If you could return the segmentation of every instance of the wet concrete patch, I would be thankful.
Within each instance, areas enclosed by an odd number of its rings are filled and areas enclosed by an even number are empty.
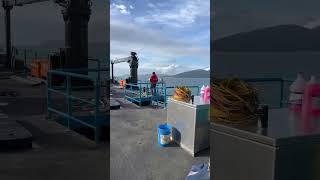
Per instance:
[[[11,97],[15,97],[19,96],[19,93],[15,91],[7,90],[3,91],[0,91],[0,96]]]
[[[29,97],[31,98],[25,97],[27,98],[23,98],[19,97],[21,98],[7,98],[3,99],[9,105],[0,107],[3,111],[4,113],[8,114],[9,117],[14,116],[12,117],[21,116],[27,116],[36,115],[45,114],[46,110],[46,100],[45,98]]]

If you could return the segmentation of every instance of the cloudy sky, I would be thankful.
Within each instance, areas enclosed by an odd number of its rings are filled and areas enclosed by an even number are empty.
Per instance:
[[[320,5],[320,0],[309,0],[305,1],[297,0],[270,0],[266,1],[248,0],[234,1],[236,0],[215,0],[214,5],[215,15],[213,24],[214,26],[214,32],[212,37],[216,39],[233,34],[241,32],[245,32],[260,28],[286,24],[294,24],[310,28],[316,27],[320,25],[320,13],[319,9]]]
[[[111,59],[130,56],[130,51],[136,51],[140,59],[139,68],[139,74],[149,74],[153,71],[165,74],[174,74],[195,69],[202,69],[210,66],[210,12],[210,0],[168,0],[164,1],[154,0],[111,0],[110,7],[111,18],[110,22],[111,34]],[[115,65],[115,75],[124,75],[129,73],[129,66],[125,63]]]
[[[26,5],[22,7],[15,7],[12,11],[12,33],[13,45],[38,45],[45,41],[52,40],[64,40],[64,24],[61,12],[61,7],[54,3],[50,2],[43,2],[30,5]],[[106,25],[106,10],[108,7],[107,2],[102,0],[93,0],[92,13],[89,24],[89,42],[105,42],[106,32],[107,34]],[[0,12],[0,47],[4,45],[5,38],[4,33],[4,11],[1,5]]]

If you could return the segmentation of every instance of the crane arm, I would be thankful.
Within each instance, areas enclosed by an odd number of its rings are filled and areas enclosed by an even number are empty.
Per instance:
[[[112,64],[116,64],[124,62],[130,63],[132,61],[132,57],[131,56],[129,57],[117,59],[111,61]]]
[[[27,4],[40,3],[38,2],[52,1],[50,0],[3,0],[3,5],[8,6],[22,6]]]

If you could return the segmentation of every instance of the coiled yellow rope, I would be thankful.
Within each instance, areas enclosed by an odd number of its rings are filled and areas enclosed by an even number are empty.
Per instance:
[[[257,112],[259,104],[258,98],[258,94],[256,89],[243,81],[238,79],[226,79],[222,80],[213,80],[211,84],[211,108],[210,112],[211,120],[215,122],[222,122],[232,124],[252,124],[257,123],[258,115],[257,117]]]
[[[177,86],[174,91],[173,99],[180,101],[186,102],[189,103],[191,99],[191,95],[192,93],[190,89],[184,86]]]

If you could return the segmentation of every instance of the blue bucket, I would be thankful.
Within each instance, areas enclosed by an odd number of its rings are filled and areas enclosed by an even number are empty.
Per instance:
[[[170,143],[171,139],[170,141],[171,131],[171,126],[168,124],[160,124],[158,127],[158,144],[163,147],[167,146]]]

